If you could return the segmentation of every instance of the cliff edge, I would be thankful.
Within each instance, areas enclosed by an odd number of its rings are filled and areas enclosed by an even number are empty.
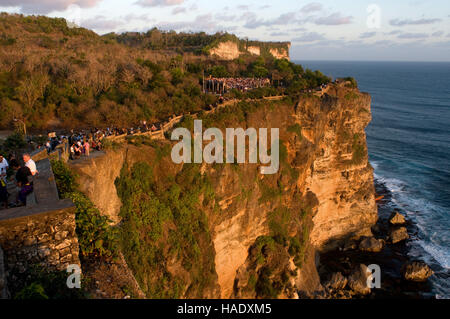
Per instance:
[[[368,161],[365,128],[371,119],[369,95],[344,84],[331,84],[324,95],[304,94],[293,100],[288,97],[280,101],[267,100],[240,102],[204,119],[204,126],[222,128],[229,127],[280,128],[280,171],[273,175],[260,175],[257,164],[217,164],[207,165],[173,164],[170,158],[170,141],[146,143],[139,145],[126,144],[101,156],[71,165],[78,173],[81,188],[104,214],[109,216],[125,232],[138,234],[132,246],[128,235],[122,239],[122,244],[133,251],[124,251],[125,258],[143,291],[148,297],[221,298],[235,297],[242,298],[293,298],[312,295],[322,287],[317,273],[318,253],[335,247],[350,238],[357,238],[370,234],[370,227],[378,220],[374,196],[373,170]],[[176,202],[186,203],[192,210],[184,211]],[[148,239],[148,229],[159,230]],[[191,214],[187,225],[183,214]],[[149,251],[158,252],[158,256],[148,255]],[[177,292],[170,296],[164,289]],[[192,119],[187,119],[183,124],[187,126]],[[162,280],[167,288],[159,286]]]

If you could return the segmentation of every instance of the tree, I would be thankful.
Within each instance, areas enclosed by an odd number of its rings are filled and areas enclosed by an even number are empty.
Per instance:
[[[24,115],[29,116],[33,111],[36,101],[40,98],[42,98],[46,88],[49,83],[49,78],[47,74],[41,73],[36,74],[32,74],[21,81],[19,86],[17,89],[17,97],[19,101],[23,104],[24,108]]]

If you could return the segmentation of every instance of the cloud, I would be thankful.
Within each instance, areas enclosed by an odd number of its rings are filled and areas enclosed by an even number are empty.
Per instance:
[[[239,10],[247,11],[249,10],[249,6],[247,5],[239,5],[235,8]]]
[[[394,44],[394,42],[390,40],[380,40],[378,41],[377,41],[373,44],[376,46],[389,46],[393,44]]]
[[[296,12],[290,12],[282,14],[276,18],[270,20],[266,20],[258,19],[255,14],[251,12],[247,12],[242,15],[242,20],[246,20],[244,27],[250,29],[255,29],[262,26],[267,26],[267,27],[279,25],[287,25],[293,23],[295,23],[296,19]]]
[[[428,34],[422,33],[403,33],[398,36],[399,39],[420,39],[427,38],[428,36]]]
[[[325,40],[325,38],[323,35],[316,32],[308,32],[310,33],[305,33],[302,35],[298,37],[293,38],[292,41],[295,42],[313,42],[318,41]]]
[[[434,18],[436,19],[416,19],[418,20],[404,19],[405,20],[394,19],[390,20],[389,23],[394,26],[416,25],[423,25],[436,23],[441,21],[441,19]]]
[[[386,33],[384,34],[393,35],[398,34],[403,32],[400,30],[394,30],[388,33]]]
[[[221,21],[232,21],[236,20],[237,16],[236,15],[232,15],[224,13],[218,13],[215,15],[215,19]]]
[[[163,30],[188,31],[198,32],[202,31],[203,32],[215,32],[222,31],[226,29],[228,31],[232,31],[236,29],[236,27],[224,27],[220,25],[213,19],[213,15],[210,13],[208,14],[199,15],[192,21],[167,22],[161,22],[156,25],[159,28]]]
[[[273,32],[269,34],[271,35],[270,36],[276,37],[283,36],[287,36],[290,34],[286,32]]]
[[[167,6],[179,5],[183,3],[185,1],[183,0],[138,0],[135,4],[145,7],[154,7],[158,6],[162,7]]]
[[[314,12],[321,11],[323,8],[322,4],[316,2],[312,2],[312,3],[307,4],[300,9],[300,12],[305,13],[309,13]]]
[[[431,36],[436,37],[442,37],[440,36],[444,35],[444,31],[437,31],[433,33],[432,32]]]
[[[350,24],[352,21],[353,17],[351,16],[343,16],[339,13],[335,12],[337,13],[330,14],[329,16],[317,18],[314,22],[318,25],[337,25]]]
[[[125,24],[124,21],[119,20],[109,19],[103,16],[96,16],[96,17],[89,19],[87,19],[80,22],[81,26],[96,31],[112,31]]]
[[[173,9],[172,12],[173,15],[176,15],[180,13],[184,13],[188,11],[187,10],[185,7],[177,7]]]
[[[295,32],[303,32],[307,30],[307,29],[303,27],[299,27],[299,28],[290,29],[290,31]]]
[[[366,33],[362,33],[359,37],[361,39],[365,39],[370,38],[376,35],[376,32],[364,32]]]
[[[32,0],[0,0],[0,6],[7,7],[19,7],[20,12],[30,14],[47,14],[53,11],[63,11],[68,10],[69,6],[76,5],[82,8],[88,8],[93,7],[102,0],[38,0],[40,1]]]

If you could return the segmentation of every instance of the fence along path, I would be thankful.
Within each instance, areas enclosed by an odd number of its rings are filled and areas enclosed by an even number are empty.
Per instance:
[[[131,135],[125,134],[114,136],[110,136],[106,137],[107,140],[115,142],[124,142],[127,136],[145,136],[149,137],[153,139],[165,139],[164,131],[166,132],[173,128],[175,125],[182,121],[185,115],[172,116],[168,121],[163,124],[161,129],[155,131],[151,131],[139,133],[135,133]],[[202,111],[206,114],[212,114],[225,107],[239,102],[239,99],[234,99],[225,101],[221,104],[219,104],[211,109],[212,110]],[[268,100],[280,100],[285,96],[283,95],[276,96],[264,97],[260,99],[250,99],[247,101]],[[192,114],[186,113],[196,119],[200,112]]]

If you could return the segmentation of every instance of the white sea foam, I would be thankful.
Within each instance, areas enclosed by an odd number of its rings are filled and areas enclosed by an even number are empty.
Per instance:
[[[442,219],[446,218],[445,209],[422,198],[418,198],[417,195],[413,194],[409,191],[407,183],[399,179],[393,178],[386,178],[377,174],[374,174],[377,180],[384,184],[392,192],[392,202],[397,206],[405,211],[408,218],[412,219],[418,228],[420,233],[423,235],[423,239],[417,242],[430,256],[444,268],[450,269],[450,251],[448,247],[449,233],[446,225]],[[426,255],[421,257],[430,260]]]

